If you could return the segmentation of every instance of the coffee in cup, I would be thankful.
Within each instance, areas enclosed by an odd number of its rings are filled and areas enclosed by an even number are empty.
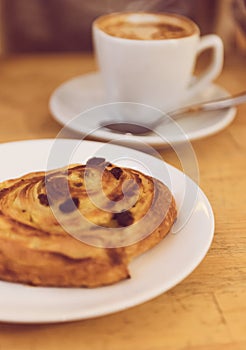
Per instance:
[[[145,14],[143,17],[143,14],[119,14],[117,15],[113,14],[102,18],[97,21],[97,27],[109,35],[120,38],[136,40],[161,40],[186,37],[193,34],[197,30],[197,26],[189,20],[179,16],[172,16],[164,14]]]

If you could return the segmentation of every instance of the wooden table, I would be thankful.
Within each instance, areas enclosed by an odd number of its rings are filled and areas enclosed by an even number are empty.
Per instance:
[[[218,134],[193,143],[200,169],[200,185],[210,200],[216,217],[216,228],[214,240],[211,249],[203,261],[191,275],[173,289],[146,303],[118,313],[103,317],[64,324],[42,325],[24,325],[0,324],[0,349],[9,350],[53,350],[57,349],[116,350],[136,349],[147,350],[172,350],[176,349],[213,350],[223,350],[246,349],[245,269],[246,203],[246,105],[239,107],[236,119],[229,127]],[[48,108],[49,96],[59,84],[72,77],[95,70],[96,66],[90,55],[65,55],[54,55],[24,56],[2,58],[0,62],[0,141],[4,142],[14,140],[55,137],[61,127],[51,118]],[[226,60],[224,71],[217,81],[233,94],[246,88],[246,59],[233,56]],[[174,153],[170,150],[165,150],[161,153],[166,160],[178,166]]]

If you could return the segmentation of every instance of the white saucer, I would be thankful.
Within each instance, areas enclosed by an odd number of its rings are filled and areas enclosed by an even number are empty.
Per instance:
[[[65,126],[69,129],[83,135],[89,135],[96,139],[104,141],[120,141],[121,144],[131,145],[137,142],[143,142],[155,147],[164,147],[169,144],[174,145],[188,140],[190,141],[206,137],[218,132],[231,123],[235,116],[236,112],[236,108],[212,112],[208,113],[200,112],[193,116],[180,119],[177,123],[171,123],[159,126],[153,134],[146,136],[120,135],[99,126],[101,121],[109,119],[107,115],[100,114],[92,117],[86,111],[98,106],[105,105],[105,100],[104,93],[99,73],[90,73],[82,76],[79,76],[64,83],[55,90],[50,99],[50,110],[54,118],[61,124]],[[229,93],[221,87],[215,84],[211,84],[203,93],[196,96],[185,103],[187,105],[207,100],[216,99],[222,97],[229,96]]]
[[[113,285],[91,289],[85,288],[48,288],[36,287],[0,281],[0,322],[40,323],[51,322],[63,322],[100,316],[126,309],[147,301],[163,293],[180,282],[196,268],[205,256],[213,239],[214,229],[214,215],[208,199],[196,183],[179,171],[162,160],[139,151],[107,143],[101,143],[92,141],[65,139],[42,139],[0,144],[0,150],[1,168],[0,181],[18,177],[29,172],[48,169],[51,159],[55,160],[57,166],[60,167],[68,164],[67,157],[70,163],[86,162],[88,158],[95,156],[102,156],[120,166],[128,166],[152,175],[168,185],[176,200],[178,211],[178,218],[171,231],[165,239],[152,249],[133,260],[129,266],[131,278]],[[191,215],[187,217],[187,209]],[[53,152],[59,152],[58,156]]]

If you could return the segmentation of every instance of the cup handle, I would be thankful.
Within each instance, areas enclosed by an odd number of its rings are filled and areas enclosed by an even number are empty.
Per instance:
[[[223,43],[221,39],[216,35],[210,34],[212,35],[206,35],[200,38],[200,41],[198,45],[196,56],[198,57],[200,53],[208,49],[213,49],[213,56],[212,61],[207,69],[201,75],[194,79],[194,80],[189,87],[187,93],[186,98],[189,98],[196,94],[200,92],[220,74],[222,70],[223,66],[224,56]]]

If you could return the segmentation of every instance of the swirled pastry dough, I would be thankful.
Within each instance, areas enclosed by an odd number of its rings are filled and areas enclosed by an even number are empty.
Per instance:
[[[47,286],[93,287],[110,284],[130,277],[128,266],[129,262],[135,257],[149,249],[163,239],[169,231],[177,215],[174,198],[169,190],[163,183],[136,170],[116,166],[107,162],[102,158],[92,158],[84,165],[75,164],[65,168],[47,172],[36,172],[25,175],[17,179],[9,180],[0,184],[0,278],[7,281],[25,283],[34,285]]]

